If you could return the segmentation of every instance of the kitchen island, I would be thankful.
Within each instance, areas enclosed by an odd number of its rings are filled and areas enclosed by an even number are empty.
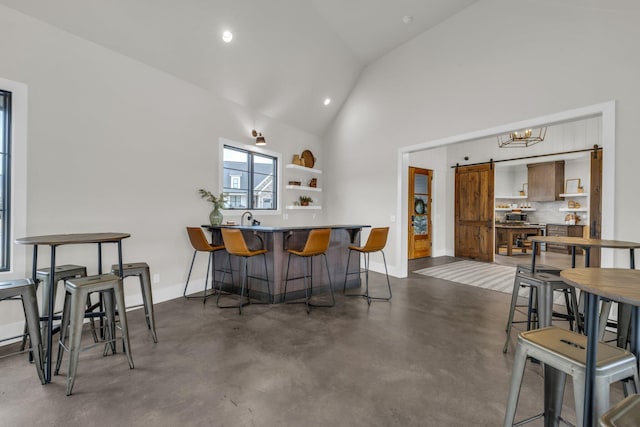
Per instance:
[[[524,235],[524,241],[526,241],[528,235],[540,235],[542,230],[546,227],[541,225],[516,223],[512,224],[506,223],[496,223],[495,226],[496,231],[495,240],[495,253],[499,254],[499,247],[506,246],[506,256],[512,256],[515,239],[514,238],[520,235]],[[525,246],[521,246],[522,252],[525,253],[527,248]]]
[[[344,284],[349,245],[360,245],[361,230],[370,225],[335,225],[293,226],[248,226],[226,225],[215,226],[203,225],[212,235],[212,244],[222,244],[221,228],[236,228],[241,230],[248,247],[253,250],[263,248],[269,250],[266,255],[269,282],[274,303],[283,303],[288,254],[288,248],[299,250],[303,248],[310,230],[315,229],[328,228],[332,229],[329,249],[326,253],[334,292],[341,289]],[[327,277],[323,260],[315,256],[312,271],[314,290],[328,290]],[[233,274],[233,284],[228,273],[222,286],[223,290],[240,293],[239,272],[240,260],[236,257],[231,257]],[[266,282],[258,280],[250,280],[251,298],[267,301],[267,289]],[[287,300],[303,298],[305,293],[303,279],[289,281]],[[299,277],[303,275],[304,267],[303,261],[295,257],[291,260],[290,277]],[[264,276],[264,263],[249,261],[249,276]],[[214,252],[216,269],[221,270],[225,265],[228,254],[224,251]],[[360,275],[350,275],[347,281],[347,288],[360,288]],[[350,271],[360,270],[360,257],[352,257]],[[216,280],[222,279],[222,274],[220,270],[216,274]]]

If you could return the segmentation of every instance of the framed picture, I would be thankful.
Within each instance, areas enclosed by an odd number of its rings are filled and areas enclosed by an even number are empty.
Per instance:
[[[580,179],[578,178],[576,179],[568,179],[566,180],[565,193],[568,194],[574,194],[578,193],[580,186]]]

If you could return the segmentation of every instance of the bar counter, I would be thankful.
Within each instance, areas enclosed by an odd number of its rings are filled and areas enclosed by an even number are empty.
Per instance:
[[[244,226],[223,224],[219,226],[203,225],[202,227],[210,231],[212,235],[212,244],[222,244],[220,228],[236,228],[241,230],[248,247],[253,250],[263,248],[267,249],[267,266],[269,282],[274,303],[283,303],[288,254],[288,248],[299,250],[303,248],[311,229],[332,228],[329,248],[326,253],[334,291],[339,291],[344,284],[349,245],[360,246],[361,230],[371,225],[324,225],[302,226]],[[314,257],[312,269],[314,290],[328,290],[326,268],[320,257]],[[239,272],[240,260],[232,255],[233,285],[227,273],[222,288],[227,291],[240,292]],[[250,281],[251,297],[264,301],[268,300],[266,282],[254,279]],[[304,284],[302,278],[289,282],[287,301],[304,297]],[[303,275],[304,267],[303,260],[298,257],[292,257],[289,277],[299,277]],[[262,277],[264,273],[264,264],[255,260],[249,260],[249,275]],[[228,254],[222,250],[214,254],[216,269],[221,270],[225,265]],[[357,288],[361,286],[360,276],[350,275],[347,284],[347,288]],[[360,257],[352,257],[350,270],[357,272],[360,268]],[[219,270],[216,274],[217,281],[223,277]]]

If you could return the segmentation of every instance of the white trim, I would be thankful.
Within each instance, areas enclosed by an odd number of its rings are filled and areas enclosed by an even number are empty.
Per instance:
[[[12,175],[11,192],[11,218],[10,237],[11,241],[18,237],[26,236],[27,232],[27,118],[28,86],[22,83],[0,78],[0,89],[12,92],[12,112],[11,135],[12,143],[11,152],[12,158],[11,171]],[[26,258],[26,246],[13,244],[11,248],[10,271],[6,272],[0,272],[0,280],[8,280],[29,277],[31,272],[27,273]]]
[[[407,277],[408,273],[407,210],[404,201],[404,196],[408,191],[408,183],[407,172],[409,164],[409,154],[451,144],[485,138],[509,132],[514,129],[529,128],[551,125],[592,117],[602,116],[602,147],[604,152],[603,163],[602,214],[601,234],[603,239],[613,239],[615,234],[615,178],[614,174],[615,162],[615,100],[607,102],[570,110],[481,130],[404,147],[398,148],[398,168],[397,172],[398,192],[397,212],[399,233],[396,237],[395,247],[399,254],[399,265],[395,266],[394,270],[399,272],[399,277]],[[601,266],[613,266],[613,250],[602,250]]]
[[[277,158],[277,202],[278,210],[255,210],[260,216],[279,215],[282,213],[281,199],[282,187],[282,153],[271,151],[261,147],[253,145],[243,144],[235,141],[220,137],[219,142],[219,182],[218,188],[221,193],[224,185],[224,169],[223,165],[224,153],[224,147],[225,145],[237,148],[243,150],[249,151],[266,155]],[[240,210],[228,210],[222,209],[223,215],[233,216],[236,215],[241,215]]]

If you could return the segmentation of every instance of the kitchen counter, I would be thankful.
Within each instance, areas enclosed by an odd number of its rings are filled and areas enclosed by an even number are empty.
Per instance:
[[[349,245],[360,245],[360,231],[371,226],[369,225],[348,224],[344,225],[275,226],[251,225],[237,225],[223,224],[219,226],[202,225],[212,233],[212,242],[217,245],[222,243],[220,228],[236,228],[241,229],[248,246],[252,250],[263,248],[267,249],[267,271],[274,303],[282,302],[284,297],[285,278],[289,248],[300,250],[303,248],[310,230],[328,228],[332,229],[330,244],[326,254],[329,267],[329,271],[334,291],[340,289],[344,284]],[[323,289],[328,290],[327,276],[324,263],[321,259],[316,259],[312,271],[314,290]],[[302,280],[289,281],[287,301],[304,297],[304,284]],[[251,296],[267,301],[266,283],[262,281],[251,281]],[[292,259],[290,277],[300,277],[303,273],[303,262],[298,259]],[[249,275],[264,276],[264,264],[249,262]],[[224,290],[240,293],[240,283],[230,283],[230,276],[226,275]],[[350,275],[346,288],[360,288],[360,276]],[[217,266],[225,265],[227,255],[225,251],[214,252]],[[350,271],[360,271],[360,257],[352,257]],[[233,278],[238,279],[239,259],[232,257]],[[220,272],[216,279],[222,278]]]

